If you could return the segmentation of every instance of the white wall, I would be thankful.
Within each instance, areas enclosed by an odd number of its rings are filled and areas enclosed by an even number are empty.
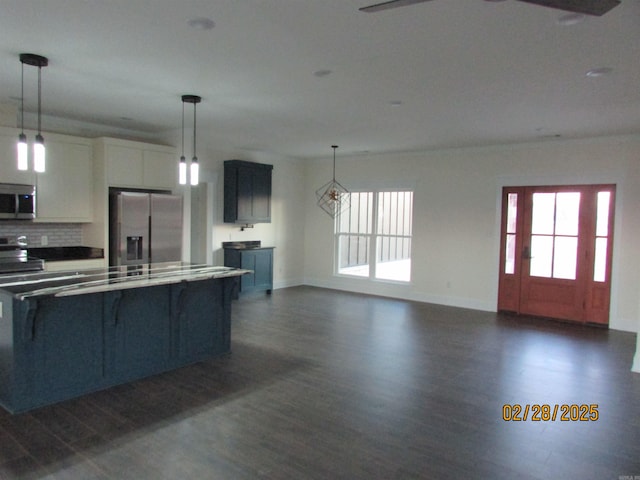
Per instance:
[[[433,152],[337,157],[337,179],[347,188],[355,189],[368,186],[414,187],[413,279],[410,286],[333,276],[333,221],[315,205],[315,189],[331,178],[331,159],[307,161],[306,168],[305,284],[350,290],[491,311],[496,309],[498,276],[500,195],[502,186],[511,185],[617,183],[617,193],[612,288],[611,328],[629,331],[639,331],[640,251],[637,247],[640,229],[640,135],[579,140],[557,140],[545,142],[477,148],[455,149]]]
[[[640,373],[640,325],[639,325],[637,337],[636,351],[633,362],[632,367],[632,371]]]

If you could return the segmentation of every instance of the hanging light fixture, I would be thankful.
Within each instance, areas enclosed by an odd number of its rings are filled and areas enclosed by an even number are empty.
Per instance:
[[[45,171],[45,151],[44,140],[41,130],[41,90],[41,68],[48,66],[48,58],[39,55],[28,53],[19,54],[22,65],[21,96],[21,131],[18,142],[18,170],[28,170],[28,158],[27,139],[24,133],[24,64],[38,67],[38,99],[37,122],[37,133],[34,144],[34,171],[41,173]]]
[[[336,154],[337,145],[332,145],[333,151],[333,179],[316,190],[317,205],[333,218],[343,210],[347,208],[350,204],[350,198],[349,191],[338,182],[336,180],[335,176]]]
[[[179,162],[179,184],[184,186],[187,182],[187,170],[186,159],[184,153],[184,143],[185,123],[184,119],[185,109],[184,105],[185,101],[184,95],[182,98],[182,150],[181,156]]]
[[[27,138],[24,132],[24,63],[21,56],[21,132],[19,135],[17,150],[18,155],[17,162],[18,170],[28,170],[28,149]]]
[[[199,166],[196,151],[196,104],[201,102],[201,97],[194,95],[183,95],[182,98],[183,105],[182,116],[182,154],[180,158],[179,169],[179,183],[183,185],[187,184],[187,165],[184,153],[184,104],[189,103],[193,104],[193,154],[189,170],[190,184],[194,186],[199,184]]]
[[[193,99],[193,155],[190,170],[190,184],[193,186],[198,185],[199,181],[199,168],[198,159],[196,153],[196,106],[201,100],[201,98],[194,96]]]

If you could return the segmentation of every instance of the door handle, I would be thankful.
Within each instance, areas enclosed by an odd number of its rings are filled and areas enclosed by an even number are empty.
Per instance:
[[[525,260],[529,260],[533,258],[531,254],[531,251],[529,246],[524,246],[523,248],[522,255],[522,259]]]

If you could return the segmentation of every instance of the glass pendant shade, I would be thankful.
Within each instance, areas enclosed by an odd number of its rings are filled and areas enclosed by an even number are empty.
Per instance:
[[[19,137],[17,148],[18,157],[17,158],[17,166],[18,170],[24,171],[28,170],[28,151],[27,138],[25,134],[21,133]]]
[[[179,165],[179,184],[182,185],[186,185],[187,181],[187,166],[185,158],[183,154],[180,158]]]
[[[34,146],[34,171],[40,173],[45,172],[45,151],[44,140],[42,135],[38,134],[35,141]]]
[[[198,185],[199,181],[199,166],[197,157],[193,157],[190,168],[190,183],[193,187],[194,186]]]

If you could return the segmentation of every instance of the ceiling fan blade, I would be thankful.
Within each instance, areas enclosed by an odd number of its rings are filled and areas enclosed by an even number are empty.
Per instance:
[[[390,0],[384,2],[361,8],[358,10],[369,13],[372,13],[388,9],[396,8],[424,2],[431,0]]]
[[[518,0],[520,1],[532,4],[554,8],[571,12],[597,16],[601,16],[620,4],[620,0]]]

